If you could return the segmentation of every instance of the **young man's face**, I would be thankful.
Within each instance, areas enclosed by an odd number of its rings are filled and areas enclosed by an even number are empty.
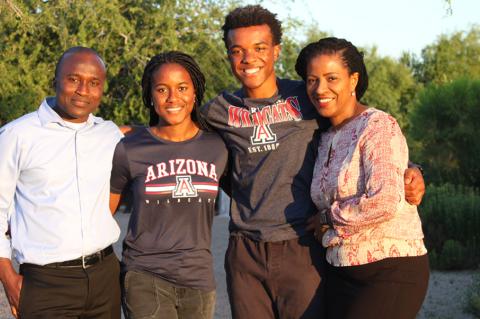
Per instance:
[[[265,24],[261,25],[233,29],[228,32],[227,42],[228,46],[228,55],[232,71],[235,76],[241,83],[248,97],[257,98],[267,98],[273,96],[277,89],[274,65],[280,53],[280,45],[273,44],[273,37],[269,26]]]
[[[89,52],[75,52],[64,57],[55,80],[56,86],[56,105],[54,108],[59,115],[66,121],[81,123],[86,121],[90,113],[94,112],[98,107],[101,101],[106,76],[106,72],[104,64],[98,56]]]

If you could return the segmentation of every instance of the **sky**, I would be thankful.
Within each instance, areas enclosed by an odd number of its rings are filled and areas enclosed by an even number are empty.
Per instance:
[[[400,57],[403,51],[407,51],[420,56],[422,48],[435,42],[438,36],[442,34],[450,34],[457,31],[468,31],[474,25],[480,26],[480,0],[451,0],[452,13],[448,14],[448,6],[445,0],[306,0],[281,1],[277,0],[262,0],[261,5],[278,14],[279,18],[283,20],[290,16],[308,22],[315,21],[321,31],[325,31],[334,36],[344,38],[352,42],[355,46],[366,47],[377,46],[378,53],[383,56],[387,55],[396,58]],[[303,33],[299,32],[299,39]]]

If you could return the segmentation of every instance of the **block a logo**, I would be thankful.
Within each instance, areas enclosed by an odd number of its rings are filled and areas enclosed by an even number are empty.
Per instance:
[[[176,176],[176,184],[174,189],[172,192],[172,197],[175,198],[180,198],[197,197],[197,191],[195,187],[193,185],[191,176],[187,175],[188,176]]]
[[[251,139],[251,144],[254,145],[259,145],[276,142],[277,141],[276,134],[273,133],[271,129],[269,124],[262,124],[264,125],[254,126],[253,136],[252,134]]]

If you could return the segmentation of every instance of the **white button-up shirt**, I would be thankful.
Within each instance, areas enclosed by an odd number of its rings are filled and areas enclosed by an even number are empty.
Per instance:
[[[77,130],[62,119],[49,105],[54,105],[54,98],[43,101],[38,110],[22,117],[0,128],[0,257],[11,258],[12,250],[19,263],[31,263],[41,265],[69,260],[94,253],[117,241],[120,233],[120,229],[109,211],[109,186],[113,152],[122,135],[117,126],[112,122],[90,115],[85,125]],[[10,224],[11,239],[5,235]]]

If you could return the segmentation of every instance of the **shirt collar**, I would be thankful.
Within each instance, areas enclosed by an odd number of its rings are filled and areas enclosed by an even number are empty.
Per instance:
[[[55,105],[55,97],[46,97],[42,102],[37,112],[42,126],[46,126],[50,123],[57,123],[64,126],[65,121],[53,110],[52,106]],[[94,124],[98,124],[104,122],[102,118],[89,114],[87,121],[87,127],[93,126]]]

